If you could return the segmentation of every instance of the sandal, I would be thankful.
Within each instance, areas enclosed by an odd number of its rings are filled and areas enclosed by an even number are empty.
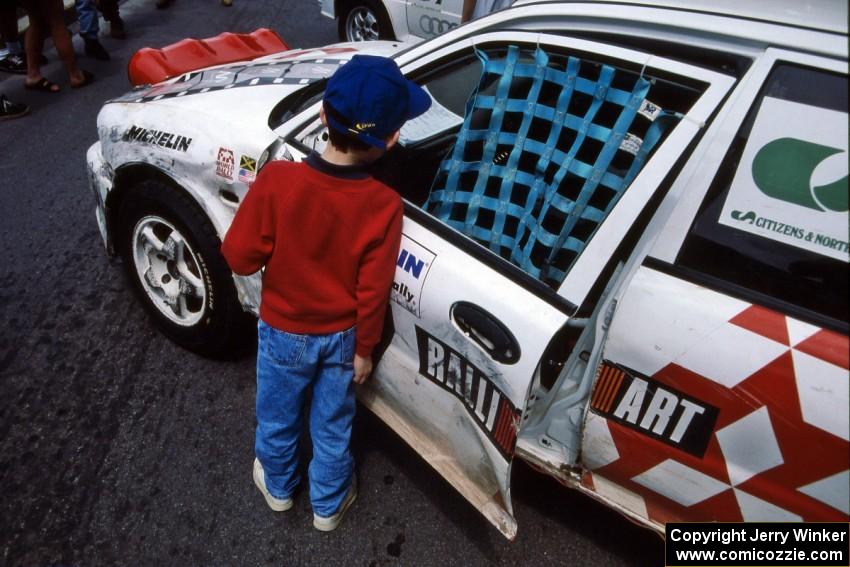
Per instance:
[[[86,86],[94,82],[95,77],[92,73],[85,70],[80,70],[84,78],[80,83],[76,84],[71,84],[71,88],[81,88]]]
[[[59,92],[60,88],[58,84],[52,82],[43,77],[35,83],[25,83],[25,89],[30,90],[52,93]]]

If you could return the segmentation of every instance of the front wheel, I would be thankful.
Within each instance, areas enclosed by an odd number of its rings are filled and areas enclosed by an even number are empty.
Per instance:
[[[135,187],[122,203],[119,213],[119,247],[128,275],[145,307],[163,333],[185,348],[209,356],[218,356],[233,352],[246,343],[250,333],[250,317],[244,313],[238,301],[231,273],[219,251],[220,242],[209,220],[187,196],[168,184],[154,180],[147,180]]]
[[[339,36],[342,41],[351,42],[382,40],[394,40],[391,23],[383,8],[368,0],[355,0],[345,8],[339,18],[338,25]]]

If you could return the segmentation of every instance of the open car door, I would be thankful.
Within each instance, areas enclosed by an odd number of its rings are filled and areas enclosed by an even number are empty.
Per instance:
[[[388,424],[510,539],[517,533],[510,498],[510,468],[532,383],[561,365],[570,351],[558,342],[578,304],[567,293],[583,300],[606,268],[607,261],[664,176],[721,97],[721,89],[709,90],[710,81],[689,78],[699,70],[632,51],[578,39],[511,31],[487,33],[430,52],[428,44],[412,49],[400,62],[403,71],[429,91],[435,103],[426,115],[404,125],[399,146],[386,156],[375,173],[405,197],[406,214],[391,301],[391,327],[374,376],[359,392],[360,400]],[[287,151],[295,160],[324,147],[328,136],[316,118],[318,104],[303,114],[303,125],[285,137]],[[583,251],[594,244],[599,253],[586,259]],[[665,148],[665,157],[654,165],[651,156]],[[650,77],[656,67],[664,70],[664,80]],[[681,85],[668,80],[672,73],[681,73]],[[696,121],[681,121],[693,109]],[[710,101],[700,100],[708,88]]]
[[[452,242],[433,233],[424,219],[406,218],[392,300],[393,338],[378,365],[375,376],[360,393],[360,400],[390,426],[510,539],[517,533],[510,502],[510,463],[514,453],[517,431],[530,380],[551,336],[564,324],[567,316],[560,308],[538,297]]]

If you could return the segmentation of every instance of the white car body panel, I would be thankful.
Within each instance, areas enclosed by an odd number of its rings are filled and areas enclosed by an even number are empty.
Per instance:
[[[702,352],[682,359],[683,352],[704,339],[721,342],[739,331],[713,338],[712,334],[754,305],[645,266],[646,261],[674,263],[717,169],[777,60],[847,74],[846,2],[832,6],[844,19],[817,15],[797,26],[797,2],[768,2],[755,8],[733,1],[687,3],[661,0],[648,7],[635,1],[562,3],[520,0],[510,9],[474,21],[406,50],[396,58],[403,71],[410,74],[487,42],[512,42],[532,47],[537,43],[582,51],[706,85],[694,104],[666,137],[579,256],[553,300],[504,274],[497,260],[488,260],[433,228],[408,209],[391,307],[396,330],[376,369],[376,378],[360,391],[361,400],[393,428],[509,538],[517,533],[510,500],[510,454],[498,448],[487,403],[447,378],[452,368],[498,392],[523,418],[503,420],[502,441],[516,435],[516,455],[651,528],[662,529],[653,498],[688,505],[687,491],[675,488],[701,478],[703,494],[730,492],[743,504],[731,512],[747,519],[754,498],[785,512],[765,494],[715,472],[693,474],[699,465],[674,453],[625,479],[624,455],[642,450],[646,441],[600,415],[596,386],[610,387],[611,364],[623,364],[652,381],[672,363],[715,371],[717,383],[744,367],[715,364],[716,353]],[[260,161],[267,150],[273,159],[303,159],[306,149],[292,141],[302,137],[319,146],[318,101],[271,130],[268,117],[277,103],[314,79],[275,83],[262,75],[263,66],[294,62],[325,77],[329,60],[345,60],[357,52],[391,55],[408,46],[397,42],[369,42],[276,54],[255,60],[258,84],[179,95],[183,76],[107,104],[98,117],[99,141],[88,150],[89,180],[97,202],[97,221],[106,245],[110,248],[106,206],[117,174],[125,166],[145,164],[167,175],[200,205],[222,238],[251,182],[234,173],[222,177],[217,163],[221,148]],[[734,55],[752,62],[739,77],[587,38],[595,33],[651,39]],[[457,302],[474,302],[514,331],[523,355],[515,365],[497,362],[451,319]],[[551,390],[540,385],[540,363],[551,340],[567,327],[581,333]],[[397,37],[415,39],[408,22],[435,11],[428,2],[385,1]],[[641,211],[665,181],[670,188],[612,274],[605,270]],[[245,310],[259,311],[260,275],[233,278]],[[822,403],[817,380],[805,378],[799,396],[814,414]],[[796,333],[827,336],[829,331],[783,314],[782,322]],[[769,358],[777,345],[752,339],[753,359]],[[794,355],[801,369],[841,367],[841,361],[814,361]],[[679,415],[668,428],[650,422],[669,438],[678,422],[684,431],[697,414],[685,419]],[[716,437],[737,451],[743,435],[729,429]],[[173,135],[126,139],[130,127]],[[320,0],[323,15],[335,17],[334,0]],[[683,387],[666,397],[688,408]],[[724,464],[737,471],[752,464],[729,458]],[[750,422],[765,430],[762,410],[756,409]],[[845,503],[830,493],[826,503],[839,511]],[[444,0],[446,12],[457,9],[457,0]],[[653,328],[656,315],[667,321],[663,328]],[[715,316],[715,330],[700,327]],[[410,272],[424,270],[421,282]],[[405,254],[419,254],[413,265]],[[655,411],[666,407],[660,397]],[[152,100],[134,103],[133,96]]]
[[[299,79],[293,84],[274,84],[215,89],[205,92],[193,92],[180,96],[180,83],[186,76],[175,78],[149,88],[141,87],[105,105],[98,117],[99,142],[89,150],[87,160],[89,165],[91,186],[100,199],[97,215],[107,249],[111,249],[103,208],[113,187],[114,176],[122,167],[142,164],[156,168],[189,193],[208,216],[220,238],[224,237],[236,211],[236,202],[223,198],[222,192],[230,192],[241,202],[250,184],[240,179],[235,169],[229,178],[216,174],[218,151],[223,148],[231,151],[237,160],[243,155],[258,160],[279,138],[270,128],[267,120],[275,105],[285,97],[297,91],[313,79]],[[275,63],[292,62],[299,66],[299,76],[308,76],[314,62],[319,68],[327,61],[345,61],[356,53],[391,55],[404,45],[397,42],[372,42],[368,44],[339,44],[321,49],[293,50],[256,59],[251,64],[256,70]],[[123,140],[131,126],[170,133],[192,140],[185,152],[153,144]],[[259,312],[260,277],[256,275],[246,277],[233,275],[240,302],[255,315]],[[229,64],[209,68],[226,70],[240,65]],[[233,108],[233,114],[222,114],[221,108]],[[319,79],[325,69],[316,69]],[[245,89],[250,89],[250,96],[246,96]]]
[[[386,10],[392,25],[393,36],[399,40],[414,43],[422,40],[421,38],[411,31],[407,24],[407,19],[408,5],[406,0],[384,0],[383,5]]]
[[[439,2],[432,0],[382,0],[381,5],[389,19],[391,25],[392,36],[401,41],[414,43],[425,39],[429,39],[456,27],[460,24],[462,5],[462,0],[443,0]],[[320,13],[324,16],[335,19],[345,16],[338,11],[338,0],[320,0]]]
[[[425,39],[430,39],[446,32],[460,25],[463,0],[407,0],[406,5],[406,20],[408,32],[413,36]]]
[[[611,3],[618,6],[629,5],[644,7],[649,4],[658,8],[683,9],[700,15],[721,14],[747,20],[767,20],[791,26],[806,27],[840,33],[847,33],[848,4],[831,0],[808,0],[802,3],[797,0],[750,0],[743,2],[736,0],[654,0],[647,2],[640,0],[595,0],[595,4]],[[514,6],[552,2],[556,0],[516,0]]]
[[[471,21],[441,37],[441,42],[449,43],[463,37],[473,37],[485,28],[492,29],[502,26],[533,31],[551,29],[556,21],[558,30],[606,33],[619,33],[635,37],[645,36],[651,28],[653,38],[703,47],[707,49],[732,50],[744,54],[755,55],[768,46],[788,46],[800,51],[847,59],[848,44],[840,34],[825,34],[816,30],[801,27],[791,28],[764,21],[744,21],[731,17],[706,13],[695,17],[691,12],[644,6],[598,3],[571,3],[549,2],[532,3],[518,2],[513,7],[492,14],[485,18]],[[417,56],[412,52],[404,55]]]

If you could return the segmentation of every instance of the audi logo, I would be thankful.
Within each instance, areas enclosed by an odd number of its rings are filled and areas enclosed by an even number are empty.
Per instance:
[[[425,34],[432,35],[438,35],[443,33],[458,26],[459,24],[440,19],[426,15],[422,15],[420,19],[420,27]]]

